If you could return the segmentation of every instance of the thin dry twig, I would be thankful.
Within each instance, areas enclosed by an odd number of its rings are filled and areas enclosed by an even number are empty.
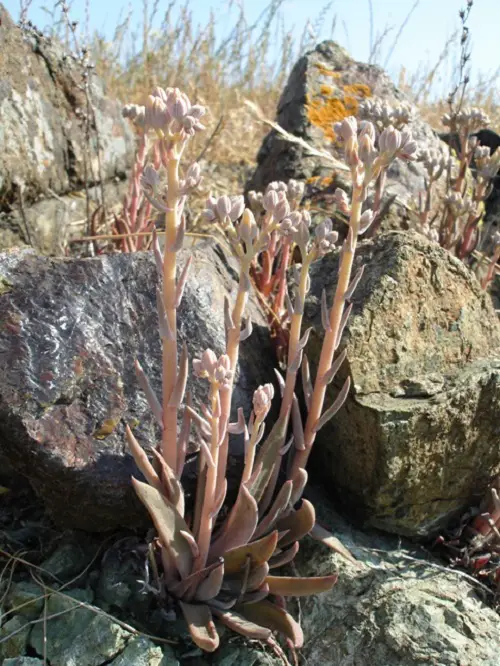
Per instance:
[[[245,104],[261,122],[267,125],[276,131],[281,137],[290,142],[301,146],[311,155],[321,158],[325,160],[336,169],[347,173],[349,170],[345,163],[338,160],[330,153],[316,148],[301,138],[289,133],[277,123],[268,119],[263,116],[262,112],[256,104],[246,98]]]

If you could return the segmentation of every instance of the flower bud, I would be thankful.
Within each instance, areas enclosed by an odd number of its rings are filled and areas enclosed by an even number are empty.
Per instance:
[[[342,213],[349,215],[350,213],[350,205],[348,196],[346,192],[340,188],[336,188],[334,195],[334,199],[337,206]]]
[[[288,201],[286,197],[286,193],[281,190],[278,194],[278,202],[275,207],[273,212],[273,216],[276,221],[280,221],[289,214],[290,210],[290,206]]]
[[[240,195],[230,197],[231,201],[231,209],[229,213],[230,219],[234,222],[241,217],[245,209],[245,204],[244,197]]]
[[[260,214],[261,210],[263,206],[263,195],[261,192],[257,192],[253,190],[248,192],[248,198],[250,206],[252,210],[255,214]]]
[[[203,352],[201,360],[196,358],[193,362],[193,367],[196,375],[201,378],[212,378],[217,362],[217,358],[215,354],[211,349],[208,349]]]
[[[144,169],[143,173],[140,180],[142,187],[146,189],[154,191],[159,183],[159,175],[152,165],[147,165]]]
[[[353,138],[357,136],[357,121],[354,116],[350,116],[345,118],[340,122],[334,124],[334,131],[336,135],[342,138],[346,142]]]
[[[304,194],[305,188],[305,184],[304,182],[291,179],[288,183],[287,189],[288,199],[297,202],[299,204]]]
[[[332,230],[332,223],[331,219],[327,219],[318,224],[315,230],[315,239],[317,251],[319,256],[323,256],[333,249],[334,245],[338,239],[338,233]]]
[[[299,211],[292,212],[282,220],[280,224],[279,229],[280,234],[286,237],[290,236],[298,231],[298,227],[301,222],[302,217]]]
[[[228,216],[231,211],[232,205],[231,201],[229,197],[223,194],[218,200],[216,205],[219,218],[222,222]]]
[[[254,392],[253,401],[253,406],[256,419],[262,421],[267,415],[271,407],[272,400],[274,396],[274,386],[269,383],[268,384],[262,385]]]
[[[242,240],[247,244],[253,243],[258,234],[258,228],[253,213],[249,209],[245,209],[243,215],[242,219],[237,229],[238,237]]]
[[[267,191],[263,197],[262,202],[264,209],[272,214],[278,202],[278,193],[272,189]]]
[[[296,231],[292,233],[293,240],[299,247],[303,251],[305,251],[310,238],[308,226],[302,219],[301,220],[297,227]]]
[[[206,201],[206,208],[202,214],[205,219],[210,222],[216,221],[218,217],[217,210],[217,199],[211,195]]]
[[[169,112],[164,102],[158,97],[150,95],[148,98],[148,102],[145,108],[145,127],[149,129],[163,129],[167,127],[171,119]]]
[[[361,140],[364,136],[368,136],[371,140],[372,144],[376,143],[375,142],[376,134],[374,126],[372,122],[366,120],[359,122],[360,131],[358,136],[358,140]]]
[[[368,210],[364,211],[360,218],[359,229],[359,235],[364,234],[368,229],[372,223],[374,219],[374,212],[370,209],[366,209]]]
[[[145,124],[145,107],[140,105],[132,104],[127,104],[122,109],[122,115],[124,118],[128,118],[138,127],[144,128]]]
[[[269,183],[266,189],[266,193],[270,190],[275,190],[276,192],[280,192],[280,191],[285,193],[289,190],[287,184],[282,181],[274,181],[270,183]]]
[[[373,141],[371,137],[367,132],[361,138],[359,144],[359,156],[364,165],[368,168],[372,165],[378,155],[378,151],[374,147]]]
[[[184,189],[192,189],[196,187],[200,183],[201,177],[201,166],[196,162],[189,167],[187,171],[185,180]]]
[[[223,388],[227,388],[229,385],[232,377],[232,373],[230,369],[231,363],[228,355],[224,354],[218,359],[213,375],[213,379]]]
[[[384,153],[388,155],[393,156],[399,148],[401,144],[401,137],[400,132],[391,125],[381,133],[379,140],[379,146],[381,153]]]

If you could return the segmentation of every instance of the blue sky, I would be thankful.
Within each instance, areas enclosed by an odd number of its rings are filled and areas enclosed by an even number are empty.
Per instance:
[[[373,38],[389,29],[379,61],[396,80],[402,66],[411,74],[427,64],[431,66],[437,61],[446,41],[459,26],[458,12],[467,0],[372,0],[373,14]],[[316,31],[318,39],[330,36],[332,22],[336,16],[335,39],[348,49],[356,59],[367,60],[370,52],[370,0],[335,0],[329,3],[324,0],[285,0],[283,7],[284,23],[299,37],[308,21],[314,23],[324,8],[330,5]],[[468,23],[472,39],[472,76],[491,77],[500,66],[500,0],[475,0]],[[139,28],[142,18],[142,0],[129,3],[118,0],[72,0],[71,16],[84,23],[88,4],[91,30],[97,29],[110,38],[117,23],[132,9],[135,23]],[[216,11],[221,38],[230,29],[237,11],[234,5],[242,4],[250,22],[256,19],[270,0],[206,0],[191,0],[190,5],[196,20],[202,25],[206,23],[211,7]],[[40,28],[46,25],[49,19],[41,6],[51,6],[52,0],[32,0],[29,16]],[[449,89],[452,64],[451,60],[441,68],[441,80],[436,87],[436,93],[443,94]],[[16,21],[19,16],[19,0],[2,0]],[[403,22],[414,6],[416,5],[390,56],[391,47]],[[168,0],[159,0],[159,16],[168,7]],[[499,96],[499,77],[495,84]],[[148,0],[151,7],[154,0]]]

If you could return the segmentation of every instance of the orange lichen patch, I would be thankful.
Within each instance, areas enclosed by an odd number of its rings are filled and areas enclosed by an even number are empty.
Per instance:
[[[340,121],[349,114],[342,100],[335,98],[331,98],[326,100],[313,100],[307,107],[307,115],[310,122],[314,125],[322,128],[327,139],[334,140],[333,124]]]
[[[319,127],[323,130],[326,139],[332,141],[336,139],[333,129],[333,125],[348,116],[357,115],[359,108],[359,101],[372,95],[369,86],[362,84],[352,84],[343,86],[343,96],[330,96],[332,92],[327,92],[329,86],[321,85],[320,93],[326,97],[321,97],[311,98],[308,94],[306,98],[306,106],[307,116],[312,125]]]
[[[338,78],[342,77],[340,72],[336,72],[333,70],[328,69],[326,66],[320,63],[318,63],[315,65],[318,70],[320,74],[334,78]]]
[[[324,84],[320,86],[320,93],[323,95],[328,96],[332,94],[333,93],[333,89],[332,87],[325,84]]]
[[[350,85],[344,85],[343,90],[345,95],[359,98],[363,99],[369,97],[371,97],[372,93],[370,87],[364,84],[352,84]]]
[[[344,103],[345,107],[348,112],[348,115],[354,115],[358,114],[359,104],[357,99],[351,96],[345,96],[344,99]]]

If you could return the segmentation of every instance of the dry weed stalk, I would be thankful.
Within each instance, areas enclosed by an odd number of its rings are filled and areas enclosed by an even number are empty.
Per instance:
[[[368,229],[374,217],[372,210],[362,210],[369,186],[395,157],[411,159],[416,147],[408,133],[387,127],[377,139],[373,124],[348,118],[334,129],[344,139],[347,166],[353,181],[352,202],[342,190],[337,193],[339,205],[350,214],[349,233],[343,246],[338,286],[331,311],[323,301],[323,319],[326,333],[316,379],[313,385],[304,351],[310,331],[301,332],[311,264],[332,250],[337,239],[330,220],[322,221],[311,234],[309,213],[298,209],[302,188],[297,184],[272,186],[262,199],[266,214],[257,221],[251,209],[245,209],[243,197],[210,197],[204,217],[222,227],[240,266],[237,296],[233,305],[225,299],[226,348],[220,356],[208,348],[192,365],[197,378],[209,381],[209,398],[200,415],[185,398],[189,364],[186,346],[178,354],[177,335],[177,312],[189,272],[189,259],[177,276],[177,257],[185,232],[183,209],[187,195],[200,180],[200,165],[192,164],[182,178],[179,162],[191,137],[204,129],[201,120],[206,110],[175,88],[156,88],[145,106],[127,105],[123,113],[145,132],[154,132],[158,159],[167,177],[166,187],[161,186],[159,171],[151,164],[144,167],[141,182],[143,194],[153,207],[164,214],[166,226],[165,250],[162,255],[156,236],[152,245],[160,278],[157,301],[162,352],[162,400],[157,397],[140,365],[136,364],[137,377],[162,432],[161,444],[154,450],[156,460],[151,463],[129,427],[126,440],[147,483],[133,479],[136,492],[149,511],[159,535],[151,555],[159,598],[177,600],[194,640],[203,650],[212,651],[220,644],[213,617],[246,636],[272,642],[272,631],[280,631],[294,648],[303,645],[301,626],[286,612],[285,597],[314,594],[332,588],[337,575],[308,578],[276,576],[271,571],[293,560],[302,537],[311,532],[336,548],[333,538],[315,527],[314,505],[301,497],[308,478],[305,466],[317,432],[343,404],[349,389],[348,380],[333,405],[323,412],[325,390],[344,360],[344,354],[332,361],[351,308],[346,306],[362,274],[350,278],[357,237]],[[271,384],[259,387],[254,394],[252,413],[248,421],[240,408],[235,424],[229,420],[240,343],[252,334],[251,321],[244,316],[251,284],[251,273],[267,254],[277,261],[276,299],[286,300],[290,321],[289,349],[285,379],[278,373],[282,403],[277,421],[265,437],[266,422],[275,390]],[[220,514],[226,498],[229,435],[243,434],[245,445],[244,467],[236,500],[223,519]],[[199,448],[199,469],[195,504],[191,519],[187,519],[184,494],[181,482],[191,425],[195,426]],[[302,264],[294,267],[296,286],[293,298],[287,294],[285,276],[292,245],[300,252]],[[304,428],[295,391],[297,374],[301,367],[309,415]],[[286,481],[277,489],[283,457],[288,456]],[[266,269],[263,285],[272,281],[272,274]],[[182,424],[178,432],[178,412],[183,407]],[[293,436],[287,438],[291,418]]]

